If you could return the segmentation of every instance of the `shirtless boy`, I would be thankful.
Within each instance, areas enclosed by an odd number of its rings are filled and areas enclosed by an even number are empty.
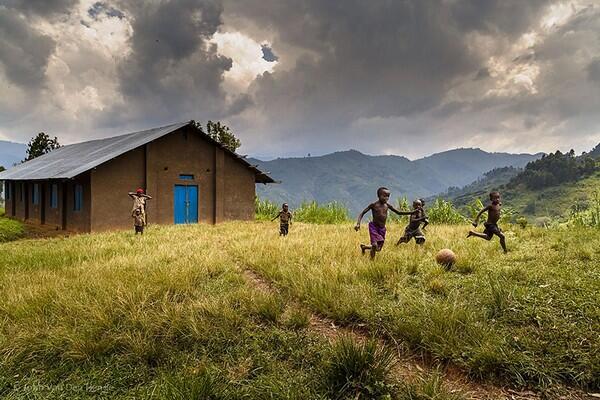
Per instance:
[[[483,234],[471,230],[466,237],[477,237],[490,241],[494,235],[498,236],[504,253],[507,253],[507,250],[505,241],[505,237],[501,230],[497,224],[501,215],[501,197],[499,192],[494,191],[489,194],[491,203],[479,212],[476,217],[474,222],[472,223],[474,227],[477,227],[479,219],[484,212],[488,213],[487,222],[484,223],[485,230],[484,230]]]
[[[415,200],[413,203],[413,207],[414,211],[411,213],[408,226],[406,226],[404,234],[397,243],[398,246],[402,243],[408,243],[413,237],[416,243],[420,245],[424,244],[426,239],[420,227],[422,222],[426,223],[427,218],[423,209],[421,200]],[[423,224],[423,229],[425,226]]]
[[[388,188],[380,187],[377,191],[378,200],[370,204],[359,214],[357,222],[355,226],[355,230],[358,231],[363,217],[368,211],[372,211],[372,221],[368,223],[371,246],[362,244],[360,246],[363,255],[369,249],[371,259],[374,259],[376,252],[381,251],[385,241],[386,229],[386,223],[389,209],[399,215],[409,215],[413,212],[405,212],[396,210],[388,201],[390,196],[390,192]]]

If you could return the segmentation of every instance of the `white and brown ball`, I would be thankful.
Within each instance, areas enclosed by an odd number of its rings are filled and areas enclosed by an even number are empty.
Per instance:
[[[449,249],[441,249],[437,254],[435,258],[437,263],[446,267],[450,267],[454,265],[456,262],[457,257],[453,251]]]

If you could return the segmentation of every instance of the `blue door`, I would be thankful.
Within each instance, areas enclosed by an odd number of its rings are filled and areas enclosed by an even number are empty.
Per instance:
[[[175,224],[179,224],[198,223],[198,186],[192,185],[175,185],[174,192],[174,220]]]

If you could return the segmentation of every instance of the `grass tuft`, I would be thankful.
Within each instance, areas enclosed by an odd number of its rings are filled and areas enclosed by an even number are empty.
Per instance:
[[[394,363],[394,354],[392,350],[379,344],[373,340],[360,343],[347,335],[337,340],[332,346],[327,368],[328,383],[333,397],[339,399],[350,397],[355,398],[376,398],[389,394],[388,381],[388,376]]]

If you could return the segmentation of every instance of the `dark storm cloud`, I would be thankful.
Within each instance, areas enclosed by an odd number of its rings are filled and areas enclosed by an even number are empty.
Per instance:
[[[588,76],[591,81],[600,82],[600,58],[596,58],[589,64],[587,68]]]
[[[544,131],[555,141],[592,140],[599,134],[597,110],[600,106],[600,8],[581,6],[583,0],[573,0],[572,9],[559,0],[373,0],[324,1],[320,0],[98,0],[88,9],[76,7],[77,0],[0,0],[0,71],[13,83],[28,90],[31,100],[20,114],[27,115],[37,99],[35,89],[45,88],[46,97],[38,102],[45,105],[60,97],[54,112],[42,110],[36,119],[53,119],[58,127],[62,118],[75,125],[80,118],[96,129],[120,131],[124,127],[144,127],[188,119],[223,119],[239,133],[246,147],[273,155],[298,154],[352,147],[378,154],[384,151],[419,154],[470,143],[495,143],[498,148],[512,141],[519,152],[527,139],[536,146],[545,140]],[[261,46],[262,53],[231,51],[247,36]],[[231,33],[229,42],[220,41],[216,33]],[[272,67],[252,81],[255,69]],[[560,11],[547,21],[542,18],[551,10]],[[0,115],[14,115],[13,109],[7,106]],[[42,28],[57,41],[41,33]]]
[[[183,1],[167,1],[154,4],[140,4],[136,2],[120,2],[120,9],[126,10],[131,22],[133,33],[130,39],[131,53],[119,66],[119,79],[121,92],[130,106],[125,110],[115,110],[114,117],[126,119],[148,117],[150,121],[161,121],[212,115],[214,119],[224,115],[229,105],[221,85],[224,73],[232,67],[232,60],[218,54],[216,45],[208,42],[222,23],[221,18],[222,6],[218,1],[185,0]],[[242,103],[238,103],[232,106],[238,110]]]
[[[16,9],[28,14],[36,14],[42,16],[49,16],[67,13],[71,10],[73,6],[79,2],[79,0],[2,0],[0,6],[4,5],[8,8]]]
[[[487,67],[483,67],[478,70],[476,75],[474,79],[476,80],[480,80],[485,79],[490,77],[490,73],[488,68]]]
[[[471,32],[492,33],[508,40],[525,32],[541,14],[549,2],[539,0],[529,2],[500,0],[486,1],[352,1],[334,2],[311,0],[256,0],[240,2],[226,2],[226,12],[238,18],[252,20],[255,25],[278,33],[272,44],[280,50],[290,46],[301,50],[296,63],[289,69],[263,74],[252,88],[258,106],[273,119],[285,115],[279,129],[287,133],[301,133],[307,136],[326,134],[335,141],[342,138],[335,133],[345,131],[348,126],[360,118],[381,118],[402,117],[424,112],[439,106],[456,79],[469,76],[483,79],[486,71],[483,57],[467,43],[467,34]]]
[[[470,31],[474,30],[486,33],[495,34],[503,34],[514,37],[520,34],[524,31],[532,28],[532,21],[536,21],[545,7],[554,1],[548,0],[530,0],[526,1],[518,0],[461,0],[457,1],[447,2],[450,16],[457,28],[463,31]]]
[[[16,10],[0,7],[0,68],[3,68],[5,74],[10,81],[22,87],[30,89],[38,87],[43,84],[49,57],[53,52],[56,44],[53,39],[31,28],[23,17]]]

